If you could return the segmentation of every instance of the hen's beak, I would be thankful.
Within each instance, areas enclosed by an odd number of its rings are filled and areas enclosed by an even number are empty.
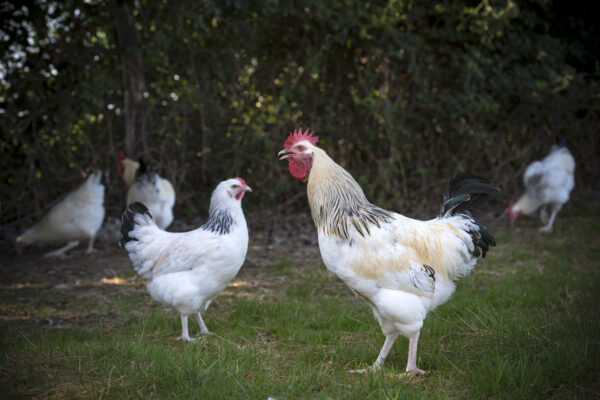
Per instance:
[[[245,191],[243,192],[252,192],[252,191],[251,187],[247,186],[244,186],[243,190]]]
[[[290,153],[288,149],[282,149],[278,154],[280,160],[284,160],[294,155],[292,154],[294,153]],[[288,153],[290,154],[285,154]]]

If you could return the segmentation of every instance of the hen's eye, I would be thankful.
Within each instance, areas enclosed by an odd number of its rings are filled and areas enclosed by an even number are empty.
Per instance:
[[[239,185],[234,185],[236,184],[232,185],[232,188],[239,188]]]
[[[304,151],[305,149],[305,147],[303,146],[297,146],[297,150],[300,151]]]

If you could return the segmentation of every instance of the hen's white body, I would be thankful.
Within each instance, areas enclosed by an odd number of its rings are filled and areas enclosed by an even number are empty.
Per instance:
[[[155,221],[159,228],[165,229],[173,222],[173,209],[176,198],[174,189],[171,183],[166,179],[161,177],[155,173],[147,173],[134,182],[128,190],[127,197],[127,205],[136,202],[140,202],[147,206]]]
[[[549,154],[542,160],[531,163],[527,168],[523,177],[525,192],[512,208],[511,213],[531,214],[541,208],[541,218],[544,224],[540,231],[545,232],[551,232],[556,215],[569,199],[570,193],[574,187],[574,181],[575,161],[569,150],[565,147],[554,146]],[[548,207],[551,211],[550,219],[547,215]]]
[[[100,228],[105,215],[105,210],[103,205],[105,188],[101,181],[101,171],[96,171],[90,175],[80,187],[69,194],[57,204],[36,224],[19,237],[16,241],[27,245],[36,242],[69,242],[65,247],[45,255],[48,256],[61,256],[68,250],[76,246],[83,239],[89,239],[88,252],[93,251],[93,243],[96,233]]]
[[[190,340],[187,327],[187,316],[196,313],[203,333],[209,333],[200,314],[237,274],[245,259],[248,245],[248,231],[240,200],[230,196],[227,188],[236,180],[231,179],[221,183],[214,191],[211,200],[211,208],[209,222],[196,230],[180,233],[172,233],[161,230],[146,212],[133,212],[133,229],[124,232],[124,246],[138,274],[150,280],[146,287],[155,300],[178,310],[182,317],[182,339]],[[129,230],[124,213],[122,229]],[[126,212],[130,212],[132,205]]]

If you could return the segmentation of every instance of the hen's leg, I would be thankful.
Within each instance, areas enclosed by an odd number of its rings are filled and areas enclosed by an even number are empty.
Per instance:
[[[180,339],[186,342],[192,341],[196,340],[191,338],[190,339],[188,328],[188,316],[186,315],[181,315],[182,333],[182,334],[179,339]]]
[[[552,227],[556,216],[558,212],[562,208],[562,204],[556,204],[556,203],[551,205],[551,214],[547,225],[539,229],[540,232],[544,233],[548,233],[552,232]]]
[[[45,254],[44,257],[60,257],[64,256],[64,253],[71,249],[75,247],[79,244],[79,241],[72,241],[70,242],[69,242],[63,247],[59,249]]]
[[[94,248],[94,246],[95,236],[92,236],[89,241],[87,249],[86,253],[87,252],[89,254],[96,251]]]
[[[200,313],[199,311],[196,315],[198,322],[199,326],[200,325],[202,335],[203,334],[211,334],[204,322]]]
[[[380,370],[396,339],[399,334],[395,333],[394,334],[386,335],[386,339],[383,345],[379,355],[373,365],[368,368],[368,370],[374,371],[376,370]],[[348,372],[355,373],[363,373],[367,372],[367,369],[359,369],[361,370],[351,370]]]
[[[548,224],[548,220],[547,205],[543,205],[540,211],[540,219],[544,225],[546,225]]]
[[[406,371],[415,374],[415,375],[420,374],[425,374],[426,372],[418,368],[416,364],[417,352],[417,348],[420,331],[419,330],[409,338],[409,350]]]

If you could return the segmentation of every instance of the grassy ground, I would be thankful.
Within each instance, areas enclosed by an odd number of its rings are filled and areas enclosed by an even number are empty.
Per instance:
[[[367,305],[356,297],[320,264],[315,243],[292,244],[306,252],[300,257],[263,250],[272,264],[251,263],[207,312],[204,320],[215,335],[190,344],[174,340],[180,332],[179,315],[152,302],[140,279],[133,276],[127,258],[115,249],[105,249],[92,260],[82,255],[63,261],[45,261],[36,254],[23,258],[5,257],[2,262],[0,301],[0,384],[5,398],[121,398],[282,399],[332,398],[337,399],[463,399],[600,398],[600,265],[600,207],[567,210],[559,216],[553,235],[537,235],[537,222],[526,221],[512,232],[502,225],[494,228],[499,244],[469,277],[462,279],[452,299],[429,316],[420,335],[418,365],[431,373],[415,378],[403,374],[407,352],[407,339],[398,339],[382,372],[365,375],[350,374],[346,371],[373,363],[383,342],[383,336]],[[257,261],[260,246],[254,246],[249,253]],[[192,336],[199,331],[195,321],[190,320]]]

